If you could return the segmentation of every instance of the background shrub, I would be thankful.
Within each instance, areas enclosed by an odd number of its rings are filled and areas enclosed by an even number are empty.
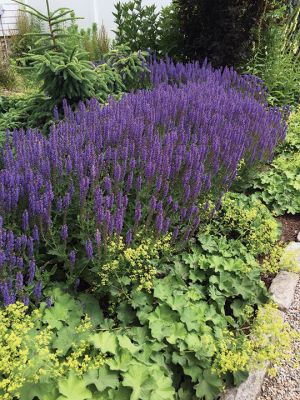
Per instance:
[[[158,34],[159,27],[158,18],[159,14],[156,10],[156,6],[154,4],[145,6],[142,5],[142,0],[134,0],[123,3],[119,2],[115,4],[115,11],[113,14],[115,18],[115,23],[117,27],[116,31],[114,31],[116,35],[116,45],[128,45],[132,51],[145,50],[150,49],[154,51],[158,50],[158,40],[159,32]]]
[[[218,0],[178,0],[179,10],[179,18],[181,30],[181,34],[184,38],[184,44],[183,48],[184,56],[190,60],[198,60],[203,61],[206,57],[215,66],[233,66],[237,67],[247,60],[251,52],[253,43],[256,37],[255,29],[260,23],[267,1],[263,0],[250,1],[246,0],[241,1],[231,0],[226,2]]]

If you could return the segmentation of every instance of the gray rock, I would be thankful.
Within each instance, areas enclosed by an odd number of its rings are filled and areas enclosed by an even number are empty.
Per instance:
[[[300,243],[296,242],[292,242],[286,247],[285,252],[285,253],[290,254],[292,258],[294,258],[298,264],[300,268]]]
[[[261,387],[265,377],[266,373],[266,369],[262,369],[264,370],[256,371],[250,374],[247,380],[241,384],[238,388],[234,388],[227,390],[225,394],[224,393],[220,400],[256,400],[259,395],[261,391]]]
[[[297,242],[300,242],[300,230],[297,235]]]
[[[293,301],[295,292],[299,278],[299,274],[285,271],[281,271],[275,278],[272,282],[270,289],[270,291],[273,296],[273,300],[277,303],[280,310],[284,311],[288,310],[291,306]]]

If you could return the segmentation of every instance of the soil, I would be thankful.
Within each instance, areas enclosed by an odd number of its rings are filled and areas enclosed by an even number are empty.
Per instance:
[[[292,241],[296,241],[297,237],[297,235],[300,231],[300,214],[295,214],[297,215],[285,215],[277,218],[278,220],[282,225],[282,234],[281,239],[282,241],[287,243]]]

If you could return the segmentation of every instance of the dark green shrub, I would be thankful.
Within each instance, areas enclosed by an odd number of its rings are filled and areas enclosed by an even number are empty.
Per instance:
[[[233,66],[237,67],[247,59],[251,53],[252,45],[256,35],[255,30],[256,26],[260,23],[260,17],[264,11],[264,7],[267,0],[230,0],[225,2],[221,0],[178,0],[179,8],[179,17],[181,33],[184,38],[184,56],[191,60],[202,60],[207,57],[210,62],[215,66]]]

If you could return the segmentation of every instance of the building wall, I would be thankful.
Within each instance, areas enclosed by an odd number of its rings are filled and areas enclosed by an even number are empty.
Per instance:
[[[2,27],[5,35],[9,35],[14,33],[16,28],[16,17],[18,13],[18,5],[11,0],[0,0],[0,7],[4,10],[3,14],[1,18],[2,22],[2,26],[0,23],[0,36],[3,36]]]

